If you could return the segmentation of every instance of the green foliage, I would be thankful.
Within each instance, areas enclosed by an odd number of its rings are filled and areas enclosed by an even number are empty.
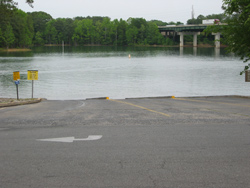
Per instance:
[[[146,35],[147,43],[151,45],[158,44],[162,44],[162,42],[164,39],[164,38],[159,32],[158,26],[154,23],[150,22],[148,24],[147,34]]]
[[[169,38],[167,38],[164,44],[167,45],[174,45],[174,41]]]
[[[59,18],[57,19],[53,19],[49,21],[46,23],[45,32],[45,38],[49,39],[46,41],[51,44],[61,44],[61,43],[63,40],[65,44],[71,44],[72,42],[72,37],[74,30],[74,24],[72,19],[66,18],[68,19],[63,18]]]
[[[163,44],[164,38],[159,32],[157,25],[151,22],[147,22],[144,18],[130,18],[126,21],[121,19],[119,20],[116,19],[112,21],[108,17],[100,18],[95,22],[91,19],[81,18],[83,17],[77,17],[74,21],[75,27],[74,32],[72,36],[72,39],[76,45],[96,44],[109,45],[134,45]]]
[[[243,61],[246,62],[250,60],[250,34],[249,36],[250,30],[250,1],[248,0],[223,0],[223,9],[225,10],[225,14],[229,16],[231,18],[228,22],[228,26],[223,28],[222,32],[225,39],[228,45],[229,45],[228,50],[240,56]],[[245,66],[245,70],[240,73],[242,74],[247,70],[249,69],[249,66]]]
[[[21,10],[16,9],[11,19],[11,23],[16,40],[15,41],[15,46],[22,47],[26,47],[31,46],[34,33],[33,24],[32,20],[26,13]]]
[[[4,42],[4,37],[1,27],[0,30],[0,45],[1,47]]]
[[[131,45],[135,45],[137,40],[138,30],[135,26],[132,26],[128,28],[126,32],[126,36],[128,44]]]
[[[34,44],[38,46],[40,46],[44,45],[45,42],[43,38],[41,33],[39,32],[40,31],[36,32],[34,40]]]
[[[158,20],[150,20],[152,21],[148,21],[154,23],[158,26],[174,25],[183,25],[183,23],[179,21],[177,22],[172,22],[174,21],[169,22],[169,23]]]
[[[158,26],[165,26],[169,24],[166,22],[165,22],[158,20],[152,20],[150,21],[149,22],[149,23],[153,23],[157,25]]]
[[[9,48],[10,46],[19,47],[27,47],[31,45],[32,45],[33,33],[34,33],[33,28],[33,23],[31,17],[30,17],[24,12],[16,8],[17,3],[11,0],[1,0],[0,3],[0,27],[3,34],[2,35],[2,39],[0,39],[2,41],[0,44],[1,46]],[[29,1],[30,4],[33,1]]]
[[[15,40],[15,36],[13,32],[12,26],[9,24],[8,24],[5,31],[3,35],[3,39],[5,43],[7,49],[13,44]]]
[[[210,33],[214,32],[215,33],[220,32],[223,36],[222,42],[228,45],[228,49],[227,47],[228,52],[232,52],[241,57],[241,59],[245,62],[249,61],[250,59],[250,34],[249,36],[250,30],[250,0],[223,0],[223,4],[222,8],[224,9],[225,13],[224,21],[226,21],[227,25],[212,26],[208,27],[205,31],[206,33]],[[245,66],[244,70],[240,73],[242,75],[245,71],[249,69],[249,65]]]
[[[16,8],[16,3],[15,3],[11,0],[0,0],[0,28],[1,28],[3,32],[10,23],[11,19],[11,18],[13,14],[13,12]]]
[[[37,33],[39,31],[40,33],[44,33],[46,27],[46,23],[47,23],[53,19],[52,16],[44,12],[40,11],[41,12],[36,12],[28,13],[31,17],[33,21],[34,32]]]
[[[45,45],[43,44],[60,45],[64,40],[64,44],[72,45],[115,45],[119,46],[126,45],[173,45],[175,37],[173,35],[173,39],[166,38],[160,34],[158,26],[173,25],[181,25],[181,22],[169,22],[169,23],[158,20],[147,21],[143,18],[129,18],[128,20],[116,19],[112,21],[109,17],[94,16],[92,17],[75,17],[74,19],[66,18],[61,18],[53,19],[52,16],[44,12],[38,12],[26,13],[16,8],[16,3],[12,0],[0,0],[0,47],[28,47],[32,45]],[[25,0],[32,7],[33,0]],[[204,16],[200,15],[197,19],[201,20]]]
[[[54,24],[55,20],[52,20],[50,21],[46,24],[45,34],[46,40],[46,42],[49,44],[58,44],[58,32],[55,27]]]
[[[126,21],[121,19],[120,20],[118,24],[117,31],[117,45],[121,46],[126,45],[127,45],[126,32],[128,25]]]
[[[187,24],[202,24],[202,20],[198,19],[189,19],[187,22]]]

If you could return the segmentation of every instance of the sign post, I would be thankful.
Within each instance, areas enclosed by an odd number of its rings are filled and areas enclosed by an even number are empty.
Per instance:
[[[38,80],[38,70],[28,70],[27,77],[28,80],[32,80],[32,97],[33,99],[34,87],[34,80]]]
[[[17,96],[17,100],[19,100],[18,84],[20,83],[20,72],[19,71],[15,71],[14,73],[13,71],[13,79],[16,85]]]

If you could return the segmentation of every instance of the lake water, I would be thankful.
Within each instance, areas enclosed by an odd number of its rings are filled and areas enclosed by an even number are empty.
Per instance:
[[[118,99],[136,97],[175,96],[198,96],[241,95],[250,96],[250,83],[245,83],[245,77],[238,75],[245,65],[239,58],[225,53],[225,49],[216,50],[213,48],[176,48],[136,47],[65,47],[63,52],[62,47],[38,47],[29,52],[8,53],[0,52],[0,97],[16,97],[16,87],[13,81],[13,71],[20,71],[21,79],[19,86],[19,98],[30,98],[32,91],[32,81],[27,80],[27,70],[39,70],[39,80],[34,82],[34,97],[37,98],[57,99],[61,100],[94,98],[99,97],[107,97]]]

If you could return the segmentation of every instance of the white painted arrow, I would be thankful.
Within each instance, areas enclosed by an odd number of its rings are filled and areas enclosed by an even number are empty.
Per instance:
[[[77,139],[74,137],[69,137],[55,138],[41,139],[37,139],[37,141],[42,141],[57,142],[64,142],[71,143],[75,141],[91,141],[98,140],[102,138],[102,135],[90,135],[86,138]]]

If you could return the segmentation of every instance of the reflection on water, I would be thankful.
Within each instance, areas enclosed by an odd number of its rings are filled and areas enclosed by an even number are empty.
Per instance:
[[[240,76],[239,72],[243,69],[244,65],[238,58],[231,55],[226,54],[224,49],[204,48],[178,48],[130,47],[104,47],[100,46],[88,47],[69,47],[65,46],[63,51],[62,47],[40,47],[34,48],[32,52],[14,53],[0,53],[0,97],[16,97],[15,86],[13,82],[13,71],[20,71],[21,81],[19,88],[20,98],[27,98],[31,97],[31,81],[27,81],[27,70],[39,70],[39,80],[34,82],[34,97],[42,97],[50,99],[81,99],[97,97],[126,98],[133,97],[166,96],[193,96],[228,95],[250,95],[250,88],[249,84],[244,82],[244,76]],[[132,58],[127,58],[130,53]]]

